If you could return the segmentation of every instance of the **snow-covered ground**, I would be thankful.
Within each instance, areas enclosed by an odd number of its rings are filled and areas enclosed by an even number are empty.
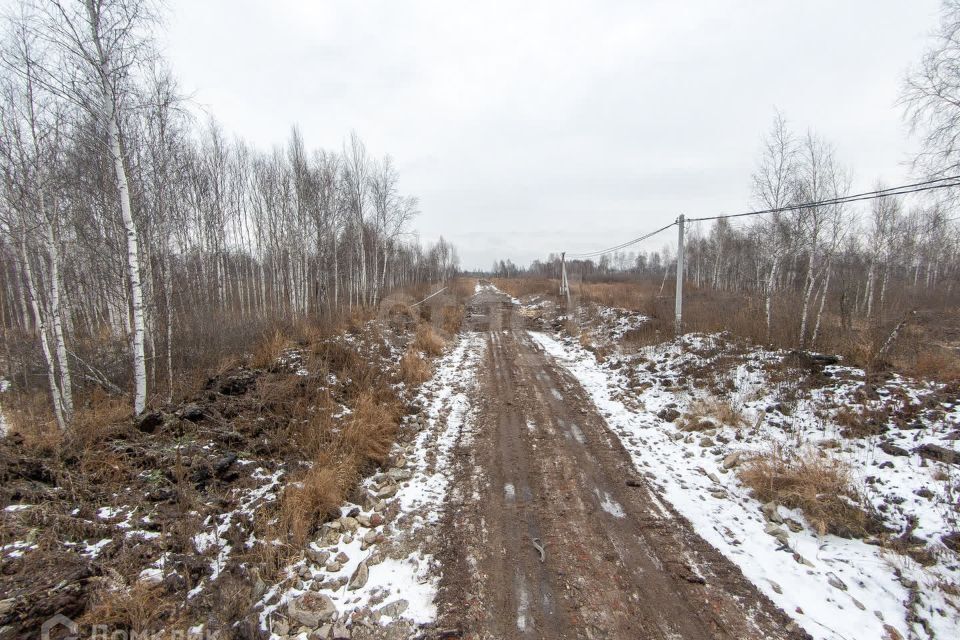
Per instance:
[[[939,401],[938,386],[894,376],[877,388],[872,400],[860,393],[864,372],[844,367],[827,367],[823,386],[796,395],[796,381],[771,378],[765,364],[781,361],[785,354],[754,349],[735,349],[719,336],[687,336],[681,341],[644,348],[637,353],[610,355],[601,362],[577,340],[561,333],[530,332],[534,340],[579,380],[631,455],[636,468],[660,488],[662,495],[713,545],[738,565],[749,579],[815,638],[955,638],[960,628],[957,594],[960,578],[957,555],[946,548],[940,537],[957,530],[956,466],[925,459],[909,452],[925,442],[955,450],[960,404]],[[814,447],[816,455],[840,459],[851,468],[857,486],[895,536],[904,532],[935,563],[925,568],[909,557],[878,545],[877,541],[818,534],[799,511],[778,506],[766,514],[737,475],[738,461],[776,446],[795,451]],[[938,411],[917,412],[909,429],[893,427],[882,436],[888,451],[879,449],[880,436],[845,437],[837,420],[842,407],[861,413],[887,405],[905,407],[934,406]],[[681,431],[672,412],[683,415],[697,399],[715,395],[707,388],[723,388],[723,400],[738,408],[746,423],[739,425],[721,424],[699,432]],[[690,370],[712,366],[712,385],[692,385]],[[784,396],[796,396],[789,409],[783,409]],[[600,311],[601,319],[618,314]]]
[[[454,446],[470,435],[473,408],[469,394],[485,345],[480,334],[466,332],[447,355],[437,361],[433,378],[424,384],[414,404],[423,410],[407,419],[403,429],[416,435],[395,445],[391,456],[393,466],[365,480],[362,487],[366,497],[362,504],[348,503],[341,506],[341,518],[326,524],[319,538],[311,543],[304,557],[287,568],[287,580],[268,589],[262,598],[261,625],[274,638],[305,637],[318,627],[311,622],[318,619],[321,636],[336,625],[364,626],[373,630],[371,637],[381,637],[389,626],[393,638],[413,634],[418,626],[435,620],[435,599],[439,577],[432,553],[435,530],[450,482],[450,459]]]

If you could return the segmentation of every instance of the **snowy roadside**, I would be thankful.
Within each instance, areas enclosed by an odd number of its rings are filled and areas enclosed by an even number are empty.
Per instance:
[[[304,558],[286,568],[287,580],[266,590],[261,600],[260,626],[277,639],[304,638],[317,632],[319,637],[406,638],[434,621],[439,570],[433,555],[435,526],[440,520],[442,507],[450,482],[450,457],[457,442],[470,436],[473,409],[469,394],[485,345],[479,333],[463,333],[448,354],[437,361],[433,377],[423,385],[413,404],[423,410],[405,419],[400,439],[391,453],[392,466],[366,479],[360,487],[361,498],[341,506],[341,518],[325,524],[319,537],[308,546]]]
[[[698,533],[739,566],[746,576],[815,638],[843,638],[954,637],[960,617],[950,594],[960,582],[957,555],[943,546],[939,536],[954,529],[947,504],[949,484],[936,479],[953,473],[948,464],[927,461],[892,448],[892,456],[868,438],[843,439],[832,414],[824,409],[853,404],[856,383],[840,383],[798,402],[788,419],[766,409],[778,403],[777,386],[765,377],[762,362],[776,355],[758,350],[728,372],[731,392],[752,429],[719,424],[705,432],[687,433],[662,417],[665,411],[683,413],[702,392],[686,385],[685,372],[693,360],[718,350],[713,337],[688,336],[681,345],[669,343],[647,348],[633,356],[613,356],[601,362],[572,338],[530,331],[533,340],[579,381],[632,457],[635,467],[660,488],[661,495],[692,523]],[[829,439],[838,442],[823,454],[843,458],[869,490],[865,492],[890,524],[915,524],[912,534],[927,543],[938,562],[925,568],[910,558],[860,540],[816,534],[799,511],[776,507],[768,514],[733,472],[740,456],[775,446],[796,447],[821,445]],[[904,449],[928,443],[955,449],[955,441],[946,438],[960,416],[953,406],[941,422],[925,424],[923,430],[891,431],[891,444]],[[909,400],[918,401],[931,391],[923,385],[894,377],[880,395],[899,389]],[[846,370],[846,378],[856,378],[856,370]]]

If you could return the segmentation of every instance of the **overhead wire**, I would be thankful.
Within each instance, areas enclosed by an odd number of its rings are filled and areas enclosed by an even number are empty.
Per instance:
[[[808,209],[824,206],[828,206],[909,194],[919,192],[960,186],[960,174],[941,178],[854,194],[819,201],[815,201],[756,211],[692,218],[686,218],[684,222],[697,222],[771,214]],[[678,224],[678,220],[656,230],[612,247],[599,250],[567,255],[569,259],[587,259],[618,251],[648,239]],[[947,223],[960,217],[946,219]]]

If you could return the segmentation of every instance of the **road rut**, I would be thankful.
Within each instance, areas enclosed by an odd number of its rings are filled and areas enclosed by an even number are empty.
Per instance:
[[[693,531],[632,467],[629,458],[579,384],[546,355],[517,323],[516,309],[507,297],[489,291],[479,294],[472,307],[473,329],[487,332],[485,361],[475,394],[477,416],[472,442],[455,450],[455,490],[448,499],[441,531],[443,544],[438,626],[454,638],[610,638],[619,639],[658,638],[799,638],[806,637],[727,560]]]

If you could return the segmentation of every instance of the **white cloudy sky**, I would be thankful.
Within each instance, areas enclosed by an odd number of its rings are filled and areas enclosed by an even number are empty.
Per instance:
[[[434,2],[329,0],[172,0],[167,16],[165,52],[185,89],[229,130],[263,146],[283,142],[296,122],[310,145],[337,149],[351,129],[358,131],[374,154],[390,153],[399,165],[403,190],[420,197],[422,213],[415,225],[424,241],[443,235],[457,244],[464,266],[487,268],[496,257],[524,263],[553,251],[602,248],[663,225],[682,213],[692,216],[744,210],[751,205],[749,183],[761,135],[778,107],[799,131],[810,127],[832,142],[854,175],[854,190],[865,190],[881,178],[893,185],[907,180],[911,144],[896,102],[903,73],[917,60],[937,23],[939,0],[667,1]]]

